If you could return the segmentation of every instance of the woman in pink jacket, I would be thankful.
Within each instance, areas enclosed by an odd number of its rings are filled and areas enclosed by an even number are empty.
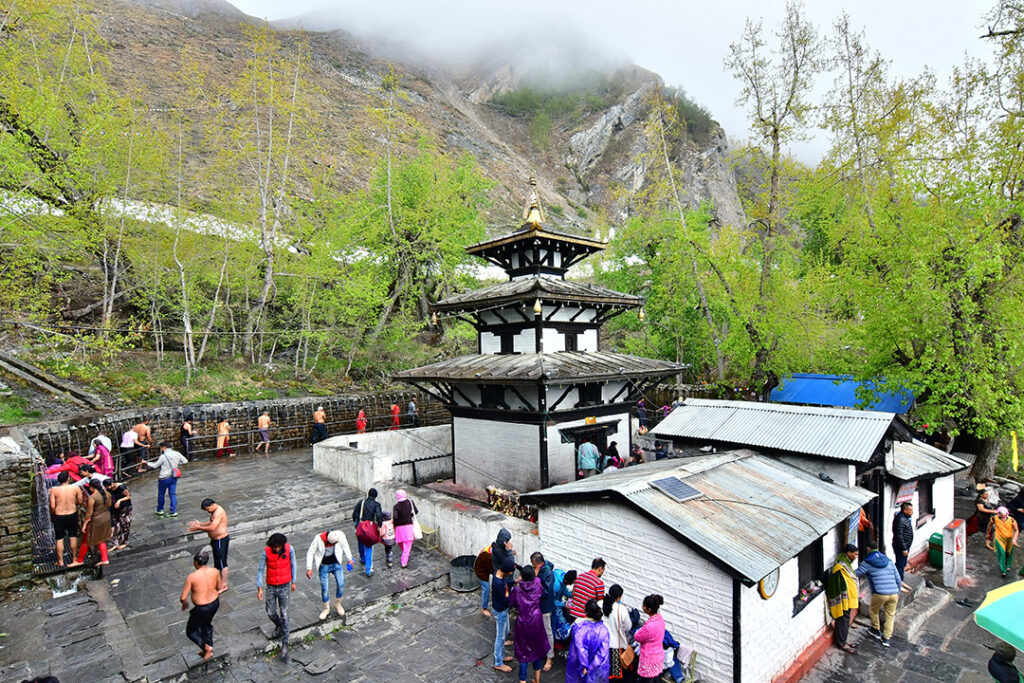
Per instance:
[[[658,612],[663,602],[663,597],[654,593],[645,597],[643,601],[643,611],[649,616],[646,622],[636,632],[634,638],[640,645],[638,671],[637,669],[638,683],[654,683],[659,680],[663,671],[664,660],[663,643],[665,628],[663,617]]]

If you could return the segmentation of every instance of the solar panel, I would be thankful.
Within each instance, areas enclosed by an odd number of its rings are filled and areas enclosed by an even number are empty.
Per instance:
[[[668,477],[651,481],[650,484],[677,502],[684,502],[704,495],[697,489],[681,479],[677,477]]]

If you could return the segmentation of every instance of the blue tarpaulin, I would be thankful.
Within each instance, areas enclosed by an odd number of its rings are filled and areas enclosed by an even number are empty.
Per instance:
[[[771,392],[770,398],[771,402],[820,406],[845,407],[902,414],[908,413],[916,397],[910,391],[903,389],[886,389],[884,382],[859,382],[848,376],[797,373],[783,379],[778,387]],[[863,386],[864,390],[858,393],[858,388]]]

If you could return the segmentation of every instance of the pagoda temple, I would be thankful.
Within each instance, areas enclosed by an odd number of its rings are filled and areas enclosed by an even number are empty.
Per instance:
[[[466,251],[506,270],[508,281],[441,300],[432,306],[433,314],[456,317],[472,324],[477,332],[478,352],[397,373],[394,377],[439,398],[451,412],[456,483],[482,489],[489,485],[529,492],[577,478],[576,449],[585,438],[603,448],[614,440],[622,456],[631,448],[630,408],[645,389],[684,369],[678,364],[601,350],[599,330],[605,321],[630,309],[638,309],[642,319],[643,298],[565,279],[567,269],[606,246],[605,242],[545,230],[543,212],[534,186],[524,211],[524,224],[516,232],[468,247]]]

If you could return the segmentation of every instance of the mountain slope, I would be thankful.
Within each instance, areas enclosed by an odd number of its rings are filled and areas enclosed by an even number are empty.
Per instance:
[[[447,150],[466,150],[477,158],[485,173],[497,182],[487,221],[500,230],[516,221],[528,176],[536,177],[553,226],[575,231],[589,231],[594,213],[605,213],[613,224],[627,216],[627,193],[639,189],[645,183],[643,126],[648,94],[662,85],[658,75],[612,59],[600,59],[588,53],[581,61],[575,44],[559,45],[553,37],[542,45],[523,43],[459,66],[416,53],[415,47],[333,30],[307,33],[314,59],[314,78],[323,93],[322,102],[327,133],[336,143],[327,162],[336,170],[338,187],[365,182],[365,168],[350,156],[348,141],[357,136],[370,140],[375,129],[369,110],[375,103],[381,75],[391,63],[402,74],[401,84],[409,98],[408,111]],[[222,0],[99,0],[100,27],[111,48],[109,52],[119,85],[142,87],[144,99],[151,108],[171,107],[177,95],[174,75],[186,48],[215,81],[224,81],[245,62],[244,23],[257,21]],[[736,184],[726,158],[725,136],[717,124],[705,140],[690,140],[675,147],[676,160],[686,177],[682,192],[689,203],[713,199],[722,223],[737,223],[743,220]],[[584,73],[583,82],[546,80],[539,63],[565,63],[574,50],[576,60],[597,66]],[[501,103],[533,95],[540,98],[541,109],[514,111]],[[285,42],[294,39],[296,21],[277,25]],[[549,103],[577,104],[565,112]],[[531,54],[533,63],[521,59]]]

